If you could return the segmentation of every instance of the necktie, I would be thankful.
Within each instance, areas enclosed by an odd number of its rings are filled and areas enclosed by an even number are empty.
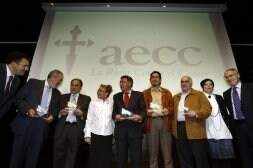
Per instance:
[[[9,79],[5,88],[4,92],[4,96],[8,95],[10,90],[11,83],[13,79],[13,76],[9,76]]]
[[[74,110],[76,109],[73,109],[69,111],[67,116],[66,121],[71,123],[76,122],[76,117],[74,113]],[[77,95],[76,94],[72,94],[70,101],[71,101],[71,102],[76,104],[76,97]]]
[[[48,100],[50,92],[50,89],[52,89],[48,86],[47,86],[42,98],[41,103],[41,107],[45,109],[47,108],[48,104]]]
[[[130,93],[126,92],[124,94],[124,101],[125,107],[127,107],[129,103],[129,94]]]
[[[235,109],[236,118],[234,119],[240,119],[238,120],[244,119],[243,112],[242,114],[241,107],[241,102],[239,98],[238,92],[237,91],[235,86],[233,89],[232,98],[233,96],[233,101]]]
[[[72,102],[76,104],[76,94],[73,94],[72,97]]]

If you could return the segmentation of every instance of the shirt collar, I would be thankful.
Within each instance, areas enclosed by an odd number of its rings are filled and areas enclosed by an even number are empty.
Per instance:
[[[131,95],[132,90],[131,88],[128,92],[129,95]],[[124,91],[123,94],[125,93]]]
[[[239,89],[241,89],[241,82],[239,82],[235,87]]]
[[[46,78],[44,87],[50,87],[48,82]]]
[[[215,96],[213,94],[209,94],[203,91],[203,92],[206,96],[206,97],[210,98]]]
[[[74,94],[72,93],[71,92],[71,96],[75,96],[77,98],[79,95],[79,93]]]
[[[7,76],[7,77],[11,76],[15,77],[14,76],[11,72],[7,64],[6,63]]]
[[[161,87],[151,87],[151,92],[154,92],[152,91],[157,92],[161,92],[162,91]]]
[[[105,100],[98,98],[96,99],[100,102],[110,103],[109,102],[109,98],[106,98]]]
[[[186,96],[193,90],[191,89],[187,92],[183,92],[181,91],[182,96],[183,95],[187,95]]]

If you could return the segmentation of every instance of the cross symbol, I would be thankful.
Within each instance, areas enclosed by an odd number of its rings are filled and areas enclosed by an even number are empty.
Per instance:
[[[67,73],[71,73],[70,72],[75,61],[77,55],[76,55],[75,51],[77,46],[84,46],[86,43],[86,41],[78,41],[78,37],[82,32],[79,28],[79,27],[77,24],[70,32],[71,35],[72,33],[72,39],[69,41],[62,41],[62,46],[68,46],[70,47],[69,52],[67,55]],[[94,44],[94,42],[88,39],[87,43],[87,47],[88,47]],[[56,46],[59,47],[61,43],[61,40],[57,40],[55,43]]]

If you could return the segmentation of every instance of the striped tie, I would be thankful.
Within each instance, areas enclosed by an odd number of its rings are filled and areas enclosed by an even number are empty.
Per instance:
[[[8,95],[10,90],[11,83],[13,79],[13,76],[9,76],[9,79],[5,88],[4,92],[4,96]]]
[[[244,116],[241,110],[241,101],[240,101],[238,93],[236,89],[238,87],[234,87],[233,90],[232,94],[234,106],[235,108],[235,115],[236,113],[235,119],[242,120],[240,119],[244,119]]]

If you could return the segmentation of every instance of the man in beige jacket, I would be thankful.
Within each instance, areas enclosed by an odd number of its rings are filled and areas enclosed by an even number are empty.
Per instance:
[[[205,119],[211,114],[211,110],[212,108],[208,100],[202,91],[194,90],[192,87],[192,81],[191,77],[187,76],[183,76],[181,79],[181,87],[182,91],[173,97],[174,105],[174,117],[172,121],[172,133],[175,138],[175,142],[179,161],[180,167],[185,168],[195,168],[193,167],[202,168],[210,168],[209,163],[207,147],[205,123]]]

